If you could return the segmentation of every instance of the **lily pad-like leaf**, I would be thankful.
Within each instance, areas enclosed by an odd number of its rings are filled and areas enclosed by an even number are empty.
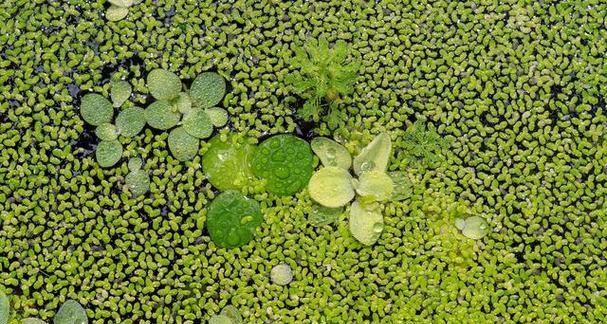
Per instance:
[[[456,227],[461,230],[463,235],[471,239],[478,240],[486,236],[489,232],[489,227],[485,219],[481,217],[477,216],[471,216],[466,219],[462,225],[461,218],[459,222],[456,218]]]
[[[386,171],[391,153],[392,144],[389,135],[385,133],[381,133],[374,138],[369,145],[362,150],[358,156],[354,158],[353,164],[353,168],[356,175],[360,176],[362,173],[374,170],[384,172]]]
[[[131,171],[136,171],[141,169],[143,164],[143,162],[141,158],[139,157],[134,157],[128,160],[128,169]]]
[[[183,114],[187,114],[191,112],[192,110],[192,102],[190,97],[189,94],[185,93],[186,92],[181,92],[173,104],[177,110],[178,111]]]
[[[391,178],[385,172],[373,170],[362,174],[359,178],[358,185],[356,188],[356,192],[367,202],[378,201],[387,201],[392,195],[394,186]]]
[[[172,153],[175,158],[181,161],[187,161],[193,159],[198,152],[199,146],[199,140],[196,138],[188,134],[186,130],[182,126],[174,129],[169,133],[168,140],[168,145]]]
[[[308,188],[311,198],[323,206],[331,208],[336,208],[344,206],[354,198],[355,192],[352,183],[352,178],[348,171],[338,167],[323,167],[314,174],[309,181]]]
[[[116,125],[120,132],[120,135],[127,137],[132,137],[136,135],[144,128],[146,123],[145,110],[139,107],[131,107],[124,110],[119,113],[116,119]]]
[[[233,324],[232,320],[228,316],[222,315],[214,315],[214,316],[210,318],[208,324]]]
[[[287,134],[282,134],[271,137],[260,144],[254,155],[251,165],[253,173],[258,177],[267,180],[266,191],[282,196],[286,196],[291,195],[300,191],[306,186],[313,172],[313,155],[309,144],[305,141],[295,136]]]
[[[121,80],[119,81],[113,81],[111,85],[111,97],[114,107],[117,108],[121,106],[130,96],[132,92],[132,86],[126,81]]]
[[[231,190],[240,190],[250,182],[254,177],[250,165],[255,149],[255,145],[237,142],[230,137],[223,141],[219,135],[215,135],[209,142],[210,146],[202,159],[203,169],[209,182],[215,187],[222,191]]]
[[[231,305],[226,305],[222,310],[220,314],[221,315],[226,316],[232,320],[232,324],[239,324],[243,323],[242,317],[240,313],[237,308]]]
[[[113,107],[110,101],[104,97],[98,94],[87,94],[82,98],[81,102],[80,111],[83,118],[85,122],[94,126],[98,126],[104,123],[111,123],[113,116]]]
[[[197,77],[193,82],[190,91],[191,96],[195,106],[199,108],[209,108],[218,104],[225,95],[226,85],[224,78],[215,72],[204,72]]]
[[[197,138],[202,139],[208,138],[212,134],[213,130],[213,126],[211,121],[208,115],[204,110],[200,109],[196,109],[185,115],[182,124],[183,128],[192,136]]]
[[[98,162],[101,167],[106,168],[110,167],[116,164],[120,159],[122,155],[123,148],[121,143],[116,140],[110,141],[101,141],[98,145],[96,149],[96,157]]]
[[[112,124],[108,123],[103,123],[96,128],[95,133],[97,137],[103,141],[111,141],[117,139],[119,133],[117,127]]]
[[[135,197],[139,196],[145,193],[149,190],[150,180],[148,173],[143,170],[139,169],[130,172],[125,179],[125,183],[126,187],[129,191]]]
[[[119,21],[123,19],[128,15],[129,9],[125,7],[121,7],[112,5],[107,9],[106,13],[106,17],[108,21]]]
[[[174,73],[163,69],[156,69],[151,71],[148,75],[147,80],[147,85],[152,96],[158,100],[171,100],[177,98],[179,94],[182,89],[182,85],[181,81],[178,76]]]
[[[4,292],[0,291],[0,324],[7,324],[9,319],[10,311],[10,303],[9,299]]]
[[[272,282],[279,285],[283,286],[288,284],[293,280],[293,275],[291,267],[287,264],[283,263],[275,266],[271,269],[270,276]]]
[[[37,318],[35,318],[29,317],[31,318],[26,318],[21,321],[21,324],[47,324],[46,322]]]
[[[212,107],[205,110],[209,117],[214,127],[222,127],[227,123],[228,119],[228,113],[225,109],[216,107]]]
[[[181,116],[178,112],[173,111],[173,108],[168,101],[160,100],[155,102],[154,102],[147,107],[144,112],[145,120],[152,127],[161,130],[166,130],[173,127],[179,123]]]
[[[404,172],[395,171],[388,173],[394,185],[394,189],[393,194],[391,199],[397,201],[401,201],[406,199],[410,197],[412,193],[413,184],[409,176]]]
[[[85,310],[77,301],[69,299],[60,308],[56,314],[54,318],[54,324],[84,324],[88,323],[88,319]]]
[[[309,216],[310,223],[315,226],[319,226],[326,225],[330,224],[336,221],[344,211],[344,207],[335,208],[331,208],[323,206],[319,204],[314,204],[311,212]]]
[[[110,2],[111,4],[119,7],[123,7],[127,8],[133,5],[133,0],[109,0],[109,4]]]
[[[363,207],[357,200],[351,206],[350,213],[349,226],[351,234],[360,242],[365,245],[372,245],[377,241],[383,231],[384,225],[383,216],[375,210],[367,207]]]
[[[328,138],[324,137],[315,137],[311,142],[311,147],[314,152],[319,158],[325,167],[332,166],[339,167],[346,170],[350,168],[352,162],[352,158],[350,154],[345,147],[338,143]]]
[[[260,226],[263,220],[259,204],[255,201],[244,196],[239,192],[230,190],[219,194],[211,203],[208,208],[206,223],[211,238],[218,246],[230,248],[240,247],[253,239],[257,227]]]

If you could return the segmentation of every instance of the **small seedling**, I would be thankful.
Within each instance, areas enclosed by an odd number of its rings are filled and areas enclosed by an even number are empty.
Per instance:
[[[412,163],[424,163],[431,167],[436,165],[443,161],[444,159],[443,151],[449,148],[449,142],[438,134],[434,125],[430,123],[426,125],[426,124],[420,121],[416,121],[413,125],[407,127],[402,143],[403,147],[402,148],[403,155],[402,160],[406,160]]]
[[[54,324],[88,324],[88,318],[84,309],[77,301],[69,299],[70,300],[65,301],[56,314],[54,318]]]
[[[218,245],[222,247],[231,248],[239,247],[247,243],[253,239],[257,227],[260,226],[263,220],[259,204],[255,201],[248,198],[236,191],[227,191],[218,195],[211,203],[208,208],[206,223],[211,239]]]
[[[489,231],[489,227],[485,219],[478,216],[472,216],[465,219],[459,218],[455,218],[455,226],[461,231],[463,235],[471,239],[478,240],[482,238],[487,235]]]
[[[135,197],[139,196],[143,194],[149,190],[150,180],[148,173],[142,169],[143,162],[140,157],[135,157],[130,159],[128,163],[129,174],[126,176],[125,181],[126,189]]]

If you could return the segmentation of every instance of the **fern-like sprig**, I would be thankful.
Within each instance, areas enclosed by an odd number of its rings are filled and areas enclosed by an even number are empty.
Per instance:
[[[413,125],[409,126],[406,131],[402,143],[402,151],[406,153],[408,161],[413,163],[424,162],[430,166],[435,166],[444,160],[444,152],[450,145],[449,141],[442,137],[438,134],[434,125],[430,123],[426,125],[426,124],[420,121],[416,121]]]

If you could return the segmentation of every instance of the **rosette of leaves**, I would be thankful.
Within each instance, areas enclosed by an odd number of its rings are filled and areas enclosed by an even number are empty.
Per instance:
[[[386,172],[391,154],[391,140],[387,134],[383,133],[378,135],[355,157],[353,161],[347,149],[340,144],[328,138],[316,138],[312,140],[311,146],[314,152],[319,158],[323,165],[311,178],[308,185],[308,190],[312,199],[326,209],[322,212],[329,215],[341,213],[341,209],[357,197],[355,202],[350,206],[349,227],[352,234],[358,241],[366,245],[371,245],[375,243],[383,230],[383,217],[380,212],[379,204],[392,198],[394,190],[394,183],[392,179]],[[351,165],[357,180],[349,171]]]
[[[307,120],[313,119],[317,120],[327,106],[328,108],[328,122],[331,127],[336,127],[342,120],[338,107],[344,96],[350,95],[354,90],[353,86],[357,79],[361,66],[358,62],[348,61],[350,47],[344,40],[339,40],[331,47],[325,38],[316,39],[310,39],[303,46],[294,48],[295,57],[291,58],[290,64],[299,71],[288,76],[285,80],[292,86],[295,93],[307,101],[298,113],[301,117]]]
[[[106,12],[106,18],[110,21],[118,21],[123,19],[127,16],[129,12],[129,8],[134,5],[138,4],[143,0],[109,0],[110,6]]]
[[[309,144],[305,141],[295,136],[288,134],[282,134],[270,137],[259,145],[254,154],[251,163],[251,167],[253,174],[262,179],[266,179],[266,187],[267,191],[280,196],[286,196],[294,194],[302,190],[308,182],[313,172],[313,155]]]
[[[237,191],[229,190],[218,195],[211,203],[208,208],[206,222],[211,239],[219,246],[227,248],[232,248],[239,247],[246,244],[253,239],[257,227],[260,226],[263,220],[259,204],[255,201],[246,197]]]
[[[177,75],[169,71],[161,69],[155,69],[148,74],[147,83],[150,93],[156,100],[145,109],[145,119],[151,127],[161,130],[170,130],[168,142],[169,147],[175,158],[181,161],[191,160],[199,150],[199,140],[209,138],[213,132],[214,127],[221,127],[227,123],[228,117],[227,111],[222,108],[215,107],[225,95],[226,86],[224,78],[213,72],[205,72],[199,75],[193,82],[189,91],[184,91],[184,86]]]
[[[444,161],[444,150],[448,149],[450,145],[449,141],[439,135],[434,124],[430,123],[427,124],[418,120],[406,129],[402,142],[401,154],[402,159],[407,161],[412,164],[418,164],[422,163],[432,167],[437,165]]]
[[[139,196],[145,193],[149,190],[150,180],[148,173],[142,169],[143,161],[138,157],[134,157],[129,160],[128,165],[129,172],[125,179],[125,188],[135,197]]]

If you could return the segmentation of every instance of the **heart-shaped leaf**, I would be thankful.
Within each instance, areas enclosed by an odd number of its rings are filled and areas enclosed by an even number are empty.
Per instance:
[[[384,172],[386,171],[391,153],[392,144],[389,135],[385,133],[378,134],[369,145],[362,150],[358,156],[354,158],[353,164],[353,168],[356,175],[360,176],[362,173],[374,170]]]
[[[197,77],[193,82],[190,90],[190,94],[195,105],[199,108],[209,108],[218,104],[225,95],[226,85],[224,78],[218,74],[213,72],[204,72]]]
[[[169,135],[168,140],[168,145],[173,155],[176,159],[181,161],[185,161],[193,159],[198,152],[199,146],[199,140],[193,136],[189,135],[183,127],[179,127],[172,130]]]
[[[205,110],[207,113],[214,127],[222,127],[227,123],[228,119],[228,113],[225,109],[216,107],[212,107]]]
[[[333,166],[341,168],[347,170],[350,168],[352,161],[351,155],[344,146],[328,138],[324,137],[315,137],[311,142],[311,147],[314,152],[319,158],[324,166]]]
[[[119,81],[113,81],[111,84],[111,97],[113,104],[113,106],[117,108],[121,106],[130,96],[132,92],[132,86],[126,81],[121,80]]]
[[[354,198],[355,194],[352,184],[352,178],[348,171],[338,167],[323,167],[314,174],[310,179],[308,186],[310,197],[323,206],[331,208],[336,208],[344,206]]]
[[[9,299],[4,292],[0,291],[0,324],[7,324],[9,319],[10,313],[10,303]]]
[[[392,180],[385,172],[373,170],[362,174],[359,178],[358,185],[356,188],[356,192],[367,202],[378,201],[385,201],[392,197],[393,189],[393,184]]]
[[[107,123],[103,123],[96,128],[95,133],[98,138],[103,141],[111,141],[117,139],[119,131],[118,130],[113,124]]]
[[[168,101],[160,100],[151,104],[146,108],[144,113],[145,119],[150,126],[157,129],[162,130],[166,130],[173,127],[179,123],[181,116],[178,112],[173,111],[173,108]]]
[[[204,110],[200,109],[195,109],[186,115],[183,120],[183,127],[190,135],[200,139],[204,139],[209,137],[213,131],[213,126],[211,121],[208,115]]]
[[[134,157],[128,160],[128,169],[131,171],[136,171],[141,169],[143,164],[143,162],[141,158],[139,157]]]
[[[149,190],[150,180],[148,173],[143,170],[139,169],[130,172],[125,179],[125,183],[126,187],[132,195],[134,197],[140,196],[145,193]]]
[[[116,125],[120,132],[120,135],[127,137],[132,137],[136,135],[144,128],[146,123],[145,110],[139,107],[131,107],[124,110],[119,113],[116,119]]]
[[[181,81],[177,75],[172,72],[162,69],[155,69],[148,74],[147,81],[148,88],[153,97],[159,100],[171,100],[177,98],[179,94],[182,89],[182,85]]]
[[[230,190],[219,194],[211,203],[208,208],[206,223],[211,238],[218,246],[232,248],[241,246],[249,242],[254,237],[257,226],[260,226],[263,220],[259,204],[255,201],[250,199],[235,191]]]
[[[88,320],[86,312],[82,306],[76,301],[70,299],[65,302],[60,308],[56,314],[54,318],[54,324],[87,324]]]
[[[461,218],[458,222],[456,218],[456,227],[461,230],[463,235],[471,239],[478,240],[486,236],[489,232],[489,227],[486,221],[482,218],[478,216],[472,216],[465,219],[464,223],[462,225]]]
[[[101,167],[106,168],[110,167],[116,164],[120,159],[122,155],[122,145],[116,139],[111,141],[101,141],[98,145],[96,149],[96,157],[98,162]]]
[[[351,206],[349,224],[350,231],[354,238],[363,244],[368,245],[374,244],[378,239],[383,231],[384,225],[383,216],[375,210],[367,207],[363,207],[357,200]]]
[[[80,111],[83,118],[85,122],[94,126],[98,126],[104,123],[111,123],[113,116],[113,107],[110,101],[104,97],[98,94],[87,94],[82,98],[81,102]]]
[[[208,180],[212,185],[220,190],[224,191],[232,189],[239,190],[246,186],[254,176],[251,170],[250,165],[255,149],[255,146],[249,144],[237,142],[234,138],[228,137],[224,142],[218,134],[209,141],[210,147],[204,155],[202,159],[203,168]]]
[[[109,21],[119,21],[123,19],[128,15],[129,9],[125,7],[121,7],[112,5],[107,9],[106,14],[106,19]]]

